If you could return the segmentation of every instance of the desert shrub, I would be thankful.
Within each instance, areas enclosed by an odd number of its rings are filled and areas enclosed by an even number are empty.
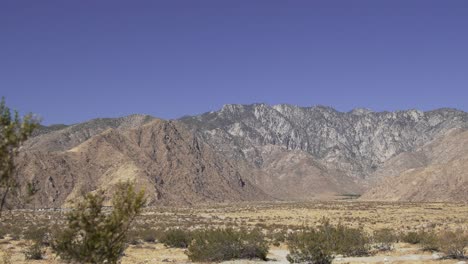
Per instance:
[[[320,228],[321,232],[328,233],[332,242],[332,249],[336,254],[340,254],[346,256],[363,256],[369,254],[370,246],[370,237],[366,234],[362,228],[355,228],[347,227],[341,224],[339,224],[336,228],[329,226],[323,226]]]
[[[421,230],[422,231],[414,232],[414,231],[403,234],[400,237],[401,241],[412,244],[420,244],[422,249],[425,251],[436,251],[439,249],[439,245],[438,238],[435,232],[431,231],[427,231]]]
[[[30,243],[23,252],[24,255],[27,260],[39,260],[43,259],[43,256],[45,253],[44,247],[40,242],[36,241],[31,243]]]
[[[289,249],[289,253],[287,256],[287,260],[292,263],[300,263],[323,264],[328,264],[332,263],[333,258],[332,243],[329,234],[319,230],[311,229],[305,229],[305,230],[294,233],[289,236],[287,240],[287,244]]]
[[[135,245],[141,243],[142,241],[150,243],[154,243],[155,242],[161,238],[163,233],[164,232],[159,229],[152,229],[150,228],[146,229],[142,229],[142,227],[139,227],[128,232],[127,239],[128,237],[127,241],[131,244]]]
[[[440,249],[447,257],[459,259],[467,257],[467,252],[466,248],[468,247],[468,232],[459,231],[455,232],[451,231],[446,231],[438,235],[440,245]]]
[[[321,219],[321,225],[317,228],[306,228],[298,233],[292,234],[288,239],[287,244],[290,250],[290,254],[288,256],[288,260],[293,263],[303,262],[316,263],[331,263],[334,254],[340,254],[346,256],[361,256],[369,254],[370,246],[370,240],[368,236],[363,230],[362,228],[352,228],[339,224],[336,226],[331,225],[328,219]]]
[[[421,233],[419,232],[410,231],[412,232],[405,233],[401,235],[401,241],[411,244],[417,244],[421,243],[422,240]]]
[[[40,244],[47,244],[47,236],[49,232],[48,228],[44,227],[30,227],[24,231],[23,234],[23,238],[29,240],[36,242]]]
[[[438,251],[440,245],[438,235],[433,231],[421,231],[419,232],[420,240],[420,244],[423,251]]]
[[[268,252],[268,245],[261,231],[257,229],[251,231],[243,230],[237,231],[229,228],[227,229],[217,229],[198,231],[193,233],[193,239],[186,252],[190,260],[195,261],[207,262],[208,261],[220,261],[236,259],[254,259],[256,258],[265,260]]]
[[[43,259],[43,255],[45,254],[44,246],[48,244],[47,236],[48,232],[48,228],[39,226],[40,227],[33,226],[26,229],[23,233],[24,239],[29,240],[27,247],[23,251],[23,255],[24,253],[26,259],[31,260],[38,260]]]
[[[78,203],[74,209],[67,216],[67,223],[65,228],[56,235],[52,245],[53,250],[64,260],[77,263],[117,263],[121,257],[126,245],[126,239],[127,233],[134,219],[140,213],[145,201],[143,192],[136,192],[133,184],[127,182],[118,184],[116,193],[113,198],[112,203],[112,210],[108,212],[103,210],[104,194],[101,192],[86,195],[84,200]]]
[[[287,234],[286,231],[282,230],[277,232],[272,232],[271,234],[271,238],[272,242],[276,244],[277,245],[286,241]]]
[[[161,243],[168,247],[183,248],[187,248],[192,240],[192,236],[191,232],[182,230],[180,229],[170,229],[166,231],[165,231],[160,240]]]
[[[373,241],[375,244],[375,248],[382,251],[388,251],[393,249],[393,244],[398,241],[397,236],[393,231],[392,229],[386,228],[384,229],[376,230],[373,234]]]

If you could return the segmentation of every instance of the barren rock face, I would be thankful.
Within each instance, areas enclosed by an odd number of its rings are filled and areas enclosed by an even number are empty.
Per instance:
[[[455,130],[423,146],[410,155],[417,158],[417,162],[408,162],[408,153],[402,153],[393,158],[391,163],[398,172],[382,178],[380,183],[366,192],[360,199],[367,200],[417,201],[433,201],[444,202],[453,201],[468,202],[468,130]]]
[[[264,161],[258,150],[261,146],[270,145],[282,146],[288,150],[300,150],[310,154],[314,158],[329,168],[341,170],[350,176],[359,179],[371,177],[374,171],[388,159],[402,152],[409,152],[442,135],[454,128],[468,128],[468,113],[450,109],[443,109],[427,112],[413,110],[393,112],[381,112],[377,113],[362,109],[357,109],[347,113],[339,112],[331,108],[318,106],[309,108],[286,105],[270,106],[263,104],[253,105],[226,105],[220,111],[204,114],[200,116],[183,118],[181,121],[200,133],[212,145],[231,156],[241,156],[261,167]]]
[[[28,206],[44,207],[63,206],[83,193],[103,188],[110,192],[118,180],[135,180],[140,187],[145,187],[151,204],[188,204],[214,202],[278,199],[289,200],[303,200],[328,198],[338,194],[364,193],[373,186],[363,197],[367,199],[413,200],[467,200],[465,177],[468,172],[462,168],[468,146],[457,142],[464,139],[463,131],[468,128],[468,113],[451,109],[442,109],[426,112],[414,110],[391,112],[375,112],[365,109],[358,109],[345,113],[326,107],[299,107],[288,105],[227,105],[218,111],[171,121],[164,121],[150,116],[136,115],[126,117],[98,119],[76,125],[43,127],[22,147],[18,162],[18,179],[21,193],[8,202],[14,206],[29,201]],[[411,189],[396,192],[416,180],[418,187],[416,193],[411,194]],[[401,185],[384,182],[401,179]],[[35,190],[31,196],[31,186]],[[447,196],[445,190],[451,190]]]

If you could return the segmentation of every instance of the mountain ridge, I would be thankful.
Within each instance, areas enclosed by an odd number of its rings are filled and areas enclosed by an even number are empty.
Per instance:
[[[23,196],[26,192],[26,180],[35,182],[39,190],[37,206],[61,206],[80,193],[102,187],[112,190],[113,179],[130,176],[142,186],[150,186],[151,203],[176,204],[253,200],[303,200],[326,199],[344,193],[363,194],[366,199],[380,198],[367,194],[385,185],[385,179],[398,176],[412,166],[427,167],[433,166],[433,161],[418,154],[419,149],[437,140],[452,136],[451,131],[468,129],[468,113],[457,109],[445,108],[429,111],[409,110],[390,112],[374,112],[367,109],[357,108],[347,112],[341,112],[326,106],[300,107],[287,104],[272,105],[264,104],[241,105],[228,103],[219,110],[173,120],[164,120],[147,115],[133,115],[117,118],[100,118],[72,125],[57,125],[50,127],[41,127],[22,147],[18,162]],[[414,196],[409,195],[396,198],[394,192],[388,191],[390,197],[384,199],[412,200]],[[419,200],[437,200],[439,194],[420,196]],[[157,153],[167,158],[161,161],[150,158]],[[455,194],[453,200],[468,199],[464,195]],[[169,146],[169,139],[175,139],[175,145]],[[458,153],[463,153],[464,149],[451,148]],[[450,186],[454,194],[459,186]],[[180,130],[183,136],[177,136],[175,130]],[[202,167],[209,168],[209,172],[202,171]],[[171,181],[168,177],[176,177],[177,181]],[[202,147],[197,150],[195,143]],[[152,136],[141,137],[145,133]],[[445,196],[444,200],[453,199]]]

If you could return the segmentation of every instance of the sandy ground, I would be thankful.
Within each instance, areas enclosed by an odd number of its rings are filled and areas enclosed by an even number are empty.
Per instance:
[[[459,263],[464,263],[457,260],[446,260],[440,259],[440,255],[422,251],[416,246],[403,243],[397,245],[393,251],[378,253],[377,255],[365,257],[336,257],[333,262],[342,264],[393,263],[407,264],[414,263],[452,264]],[[124,258],[122,260],[122,264],[143,264],[158,263],[165,264],[170,263],[181,264],[190,262],[184,252],[184,249],[168,248],[161,244],[157,243],[145,243],[138,245],[132,245],[126,250]],[[37,264],[42,263],[47,263],[58,264],[63,262],[58,261],[49,250],[46,254],[46,259],[42,260],[32,260],[26,261],[22,253],[23,241],[14,241],[2,239],[0,243],[2,249],[2,253],[8,250],[12,253],[12,263],[24,264],[29,263]],[[289,263],[286,258],[288,251],[285,245],[278,247],[271,247],[268,257],[268,261],[254,260],[237,260],[222,262],[233,264],[261,264],[265,263],[280,264],[284,264]]]

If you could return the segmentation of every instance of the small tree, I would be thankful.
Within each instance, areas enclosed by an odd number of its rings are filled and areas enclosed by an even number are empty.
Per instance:
[[[0,188],[1,192],[0,201],[0,218],[4,207],[8,193],[16,186],[16,182],[14,178],[15,165],[14,160],[22,143],[27,140],[34,130],[38,125],[38,120],[34,119],[31,113],[21,118],[16,110],[12,115],[11,111],[6,105],[3,97],[0,102]]]
[[[53,249],[62,259],[75,263],[118,263],[126,246],[126,237],[129,229],[133,221],[140,213],[145,202],[144,191],[136,192],[134,184],[128,183],[118,183],[116,193],[113,198],[112,202],[113,208],[109,213],[103,210],[104,195],[102,191],[92,194],[86,195],[84,200],[78,203],[74,209],[67,216],[67,223],[66,228],[58,233],[52,245]]]

